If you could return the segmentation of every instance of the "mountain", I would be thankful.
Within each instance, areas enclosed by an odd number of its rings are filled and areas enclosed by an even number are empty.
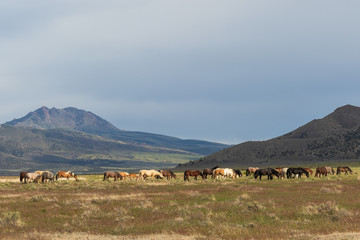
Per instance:
[[[247,142],[227,148],[198,160],[178,165],[175,169],[180,170],[188,168],[201,168],[219,165],[225,167],[271,166],[285,166],[304,165],[321,164],[339,162],[358,162],[360,158],[360,108],[352,105],[347,105],[337,109],[332,113],[321,119],[316,119],[301,127],[284,135],[265,141],[253,141]]]
[[[185,140],[178,138],[162,135],[136,131],[124,131],[117,128],[107,121],[92,113],[87,111],[77,109],[72,107],[61,109],[42,107],[34,111],[29,113],[24,117],[7,122],[4,124],[20,127],[27,127],[45,130],[56,129],[74,130],[96,135],[124,142],[129,144],[142,145],[146,145],[154,147],[158,147],[176,149],[202,155],[207,155],[218,151],[228,146],[228,145],[211,142],[196,140]]]

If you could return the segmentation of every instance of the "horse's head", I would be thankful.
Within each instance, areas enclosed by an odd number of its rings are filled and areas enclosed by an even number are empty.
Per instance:
[[[254,177],[256,180],[259,175],[259,171],[257,169],[254,174]]]

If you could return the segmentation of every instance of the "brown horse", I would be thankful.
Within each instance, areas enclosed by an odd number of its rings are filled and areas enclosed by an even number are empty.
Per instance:
[[[324,167],[320,167],[316,168],[315,178],[316,177],[327,176],[328,172],[326,168]]]
[[[258,167],[248,167],[250,168],[246,169],[246,176],[248,176],[255,173],[255,171],[259,169]]]
[[[56,180],[58,180],[60,178],[67,178],[69,180],[70,177],[73,177],[77,182],[78,180],[77,175],[70,171],[58,171],[56,175]]]
[[[120,174],[118,172],[112,171],[106,171],[104,174],[104,176],[103,181],[108,180],[109,180],[110,176],[112,179],[113,177],[115,182],[117,179],[121,179],[122,178]]]
[[[26,174],[30,172],[20,172],[20,182],[23,182],[23,178],[24,179]]]
[[[123,180],[130,175],[128,174],[130,173],[124,172],[117,172],[120,174],[121,178],[119,179]]]
[[[340,172],[345,172],[345,175],[349,174],[348,173],[349,171],[351,175],[352,174],[352,170],[347,166],[343,166],[345,167],[338,167],[337,170],[337,175],[339,175],[342,173]]]
[[[138,178],[137,174],[135,174],[131,173],[130,175],[129,173],[129,179],[131,180],[133,178],[137,180]]]
[[[213,176],[213,171],[217,168],[219,168],[219,166],[214,166],[216,167],[210,168],[212,169],[208,168],[203,169],[203,174],[205,179],[207,179],[208,174],[209,175]]]
[[[195,177],[195,180],[197,180],[197,177],[200,176],[204,179],[205,179],[203,173],[201,171],[197,170],[186,170],[184,173],[184,181],[188,180],[189,182],[189,177],[191,176]]]
[[[172,179],[172,178],[176,179],[176,173],[175,175],[172,171],[168,170],[160,170],[160,172],[163,176],[167,178],[167,180]]]
[[[309,168],[302,168],[305,169],[311,176],[313,173],[313,171]]]

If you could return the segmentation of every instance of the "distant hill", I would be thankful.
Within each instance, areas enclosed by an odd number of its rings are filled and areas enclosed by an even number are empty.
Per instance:
[[[257,141],[247,142],[230,147],[195,161],[191,161],[187,163],[178,165],[175,169],[196,168],[201,168],[219,165],[225,167],[271,166],[287,166],[324,163],[339,162],[358,162],[360,158],[360,108],[355,106],[347,105],[337,109],[332,113],[321,119],[314,120],[303,126],[282,136],[277,137],[266,141]]]
[[[179,138],[156,134],[136,131],[124,131],[117,128],[107,121],[92,113],[87,111],[77,109],[72,107],[61,109],[42,107],[34,111],[29,113],[24,117],[7,122],[4,124],[20,127],[33,128],[45,130],[56,129],[61,129],[81,131],[85,133],[98,135],[107,138],[118,140],[129,144],[144,145],[182,150],[202,155],[207,155],[218,151],[229,146],[224,144],[198,140],[184,140]]]
[[[134,170],[142,168],[170,168],[187,161],[197,159],[205,154],[214,152],[227,146],[227,145],[197,140],[183,140],[178,138],[155,134],[140,132],[124,131],[120,130],[107,121],[90,112],[73,108],[60,109],[43,107],[23,117],[10,121],[0,126],[0,174],[9,174],[13,172],[17,174],[20,169],[28,171],[46,169],[56,171],[60,169],[70,169],[80,172],[101,172],[107,169],[119,169]]]

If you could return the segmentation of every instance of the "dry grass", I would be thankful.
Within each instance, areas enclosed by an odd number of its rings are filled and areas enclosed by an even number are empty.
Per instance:
[[[0,182],[0,239],[7,239],[100,239],[161,239],[165,238],[176,239],[279,239],[314,239],[359,239],[360,219],[360,191],[358,174],[320,178],[262,181],[244,177],[233,180],[204,180],[185,182],[180,179],[168,181],[164,180],[104,182],[100,176],[82,176],[82,181],[61,181],[45,184],[22,184],[12,178],[5,178],[9,181]]]

